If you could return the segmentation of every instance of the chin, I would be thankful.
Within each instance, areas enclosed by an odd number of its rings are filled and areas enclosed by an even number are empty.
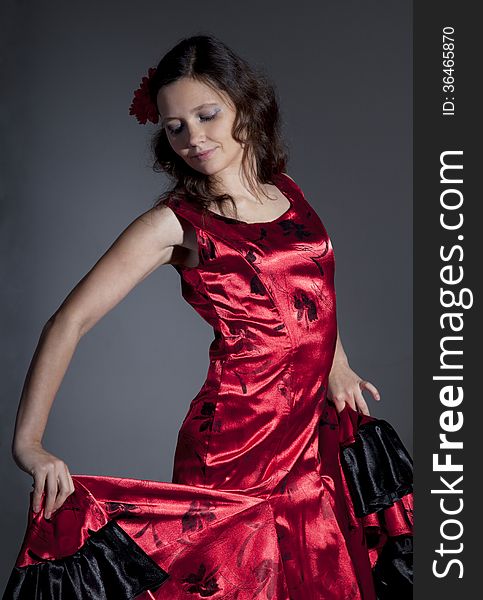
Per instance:
[[[199,164],[195,166],[191,163],[190,166],[197,171],[204,174],[209,175],[213,175],[217,173],[222,170],[225,166],[221,166],[215,162],[209,161],[203,164]]]
[[[190,165],[196,171],[205,175],[212,175],[216,174],[219,170],[219,169],[211,167],[212,166],[200,167],[194,167]]]

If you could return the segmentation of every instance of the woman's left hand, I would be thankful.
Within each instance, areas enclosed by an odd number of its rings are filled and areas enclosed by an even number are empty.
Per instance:
[[[336,410],[340,413],[344,408],[346,403],[356,410],[366,415],[370,414],[367,404],[362,394],[362,389],[367,389],[376,401],[380,401],[380,395],[376,387],[368,381],[361,378],[351,369],[347,360],[340,360],[333,363],[328,379],[327,399],[335,404]]]

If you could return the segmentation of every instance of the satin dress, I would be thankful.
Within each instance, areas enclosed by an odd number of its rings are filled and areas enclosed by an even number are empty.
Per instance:
[[[380,513],[361,518],[356,516],[340,461],[341,423],[350,426],[356,413],[348,406],[339,414],[327,398],[327,383],[334,356],[337,334],[334,250],[325,226],[296,183],[285,174],[274,174],[272,181],[289,201],[289,208],[277,219],[262,223],[248,223],[209,212],[205,214],[180,192],[163,201],[176,215],[195,227],[200,262],[196,267],[177,266],[183,298],[214,328],[206,379],[192,402],[179,430],[171,483],[88,475],[73,475],[76,490],[48,522],[29,508],[27,532],[11,580],[7,598],[19,598],[29,576],[38,591],[42,586],[38,566],[56,560],[60,570],[49,572],[49,593],[38,598],[68,597],[65,585],[73,585],[72,597],[116,598],[272,600],[376,600],[372,568],[387,537],[412,533],[412,493],[393,499],[382,520]],[[133,575],[118,581],[120,559],[130,560],[137,553],[140,563],[123,570]],[[369,548],[366,536],[368,529],[377,534]]]

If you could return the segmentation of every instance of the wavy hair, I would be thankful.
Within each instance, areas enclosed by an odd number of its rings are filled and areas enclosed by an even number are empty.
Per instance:
[[[258,183],[269,183],[273,174],[284,172],[288,158],[288,151],[281,137],[281,118],[274,86],[262,71],[251,66],[224,43],[212,35],[197,35],[183,39],[164,55],[157,66],[156,71],[149,83],[149,94],[155,106],[159,88],[183,78],[191,78],[204,83],[229,100],[234,107],[236,114],[232,130],[233,139],[243,144],[242,167],[253,193]],[[174,179],[174,186],[157,199],[158,204],[174,192],[182,192],[192,201],[197,202],[204,211],[210,204],[221,205],[226,201],[231,201],[236,214],[236,206],[231,195],[216,193],[212,179],[190,167],[171,147],[165,129],[162,125],[151,139],[151,150],[155,158],[153,168],[154,172],[163,172]]]

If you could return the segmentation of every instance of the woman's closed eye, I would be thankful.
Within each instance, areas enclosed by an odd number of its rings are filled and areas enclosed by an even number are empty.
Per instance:
[[[218,111],[215,112],[209,115],[200,115],[200,120],[204,122],[205,121],[209,121],[215,118],[218,112]],[[168,126],[167,128],[170,134],[175,135],[179,134],[181,131],[183,127],[182,123],[180,126],[174,129]]]

